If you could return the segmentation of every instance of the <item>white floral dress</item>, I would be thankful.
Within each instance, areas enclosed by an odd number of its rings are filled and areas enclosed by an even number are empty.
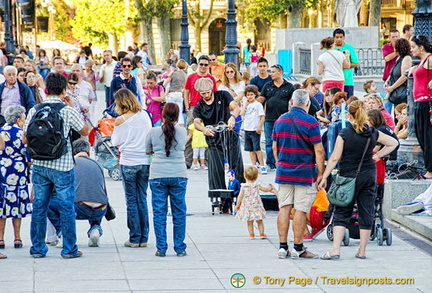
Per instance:
[[[260,220],[264,219],[266,216],[266,212],[263,206],[262,201],[260,196],[259,183],[242,183],[241,185],[244,190],[243,200],[242,201],[239,209],[235,217],[243,221],[247,221]]]
[[[0,134],[5,143],[5,149],[0,152],[0,178],[1,182],[0,191],[0,218],[22,218],[31,213],[32,211],[32,206],[29,195],[28,186],[28,166],[27,168],[28,157],[26,153],[26,148],[22,141],[23,130],[15,124],[5,124],[0,130],[1,130]]]

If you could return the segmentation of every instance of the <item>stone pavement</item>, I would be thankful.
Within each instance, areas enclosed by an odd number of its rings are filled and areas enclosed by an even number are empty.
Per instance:
[[[188,171],[189,180],[187,194],[188,215],[187,220],[187,257],[177,257],[172,248],[172,219],[168,216],[169,249],[165,258],[155,257],[155,239],[151,225],[148,248],[127,248],[122,245],[128,238],[124,195],[121,182],[113,180],[106,175],[110,200],[117,213],[117,218],[110,222],[102,222],[103,234],[100,247],[88,247],[86,233],[88,226],[87,221],[77,221],[78,246],[85,254],[80,258],[67,260],[60,258],[60,248],[50,247],[46,259],[33,259],[28,252],[30,246],[29,233],[30,218],[23,219],[22,232],[24,248],[14,250],[11,220],[7,221],[5,240],[7,249],[0,251],[8,255],[8,259],[0,260],[0,292],[7,292],[157,292],[265,292],[290,289],[294,292],[382,292],[386,290],[393,292],[430,292],[430,275],[432,263],[431,242],[414,245],[407,241],[415,237],[395,228],[393,236],[393,245],[378,246],[375,241],[369,243],[367,251],[368,259],[361,260],[354,257],[359,240],[351,239],[349,246],[342,248],[341,259],[336,261],[277,259],[278,243],[276,223],[277,212],[269,211],[264,222],[268,239],[249,240],[245,223],[235,219],[232,215],[222,214],[211,215],[211,206],[207,194],[207,170]],[[322,255],[330,248],[331,243],[323,232],[314,242],[306,244],[312,252]],[[265,184],[274,180],[274,172],[267,175],[260,175],[260,181]],[[371,278],[365,281],[388,284],[347,284],[361,281],[353,278]],[[242,274],[244,278],[231,278],[236,273]],[[244,154],[244,160],[247,165],[250,157]],[[395,285],[394,282],[407,282],[411,284]],[[149,209],[151,223],[152,211],[150,204]],[[151,203],[150,191],[147,202]],[[241,284],[245,285],[241,288],[234,288]],[[294,247],[291,241],[288,246]]]

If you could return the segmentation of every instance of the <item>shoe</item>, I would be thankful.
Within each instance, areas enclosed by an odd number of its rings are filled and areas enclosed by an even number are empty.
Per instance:
[[[22,248],[23,246],[22,240],[20,239],[15,239],[14,242],[14,248]]]
[[[129,240],[125,242],[124,245],[126,247],[137,248],[141,245],[140,244],[136,243],[131,243]]]
[[[336,260],[340,258],[340,255],[330,255],[330,251],[327,251],[324,255],[320,257],[320,259],[325,260]]]
[[[303,247],[303,250],[301,251],[296,251],[294,248],[292,251],[292,255],[291,253],[292,259],[299,259],[301,258],[308,259],[306,258],[315,259],[319,258],[319,256],[307,250],[307,247]]]
[[[263,174],[263,175],[268,173],[267,170],[268,169],[264,166],[263,166],[261,167],[260,168],[261,174]]]
[[[177,253],[178,258],[179,257],[182,257],[187,255],[187,253],[188,252],[184,251],[180,253]]]
[[[261,232],[259,237],[262,239],[267,239],[267,235],[262,233]]]
[[[285,248],[280,248],[278,252],[278,258],[281,259],[289,258],[291,255],[291,253],[287,250],[283,249]]]
[[[364,255],[360,255],[358,252],[357,254],[356,252],[355,257],[361,259],[366,259],[366,256]]]
[[[5,244],[4,240],[0,240],[0,249],[5,249]]]
[[[61,256],[65,259],[69,259],[81,257],[83,254],[83,252],[79,251],[78,250],[77,254],[72,255],[70,254],[65,254]]]
[[[304,235],[303,238],[304,242],[310,242],[312,241],[321,234],[324,229],[318,230],[320,229],[312,229],[312,232],[308,235]]]
[[[253,240],[254,238],[255,240],[255,235],[254,234],[250,234],[249,237],[249,239]]]
[[[147,243],[141,243],[140,242],[139,247],[147,247]]]
[[[7,257],[7,256],[1,253],[0,254],[0,259],[6,259]]]
[[[39,253],[35,253],[30,255],[34,258],[43,258],[46,256],[43,254]]]
[[[166,253],[162,252],[156,251],[155,256],[161,257],[165,257],[166,255]]]
[[[202,166],[201,164],[201,169],[206,170],[208,170],[208,168],[204,163]]]
[[[63,237],[59,237],[59,241],[58,239],[56,246],[58,248],[63,248]],[[53,245],[52,243],[51,245]]]
[[[194,171],[197,171],[199,169],[199,165],[193,165],[192,167]]]
[[[52,246],[56,246],[57,245],[59,241],[58,240],[52,241],[48,241],[47,239],[46,244]]]
[[[399,206],[396,210],[396,212],[402,215],[407,215],[418,212],[424,211],[424,207],[423,203],[417,202],[413,202],[406,205]]]
[[[90,233],[89,237],[88,246],[91,247],[99,247],[100,239],[100,235],[101,237],[99,230],[95,229],[93,229]]]

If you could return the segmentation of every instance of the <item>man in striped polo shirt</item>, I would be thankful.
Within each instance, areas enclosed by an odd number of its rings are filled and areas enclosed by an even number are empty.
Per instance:
[[[324,149],[321,140],[319,124],[313,116],[307,114],[310,106],[309,96],[307,90],[295,90],[292,96],[292,108],[289,113],[282,114],[274,125],[272,136],[273,144],[273,150],[277,165],[275,182],[279,184],[278,198],[279,212],[277,221],[280,246],[278,253],[279,258],[285,258],[291,255],[293,259],[304,258],[319,258],[316,254],[311,253],[303,245],[303,235],[306,225],[306,214],[310,209],[317,191],[313,184],[321,180],[324,170]],[[294,247],[291,254],[288,249],[287,241],[291,210],[294,206],[295,211],[293,221]]]

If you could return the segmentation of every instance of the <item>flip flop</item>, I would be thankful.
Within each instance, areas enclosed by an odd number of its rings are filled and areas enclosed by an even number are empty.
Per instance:
[[[327,251],[325,254],[320,257],[323,260],[336,260],[340,258],[340,255],[330,255],[330,251]]]
[[[6,259],[7,257],[7,256],[1,253],[0,254],[0,259]]]
[[[366,259],[366,256],[361,256],[358,252],[357,254],[356,252],[355,257],[361,259]]]

